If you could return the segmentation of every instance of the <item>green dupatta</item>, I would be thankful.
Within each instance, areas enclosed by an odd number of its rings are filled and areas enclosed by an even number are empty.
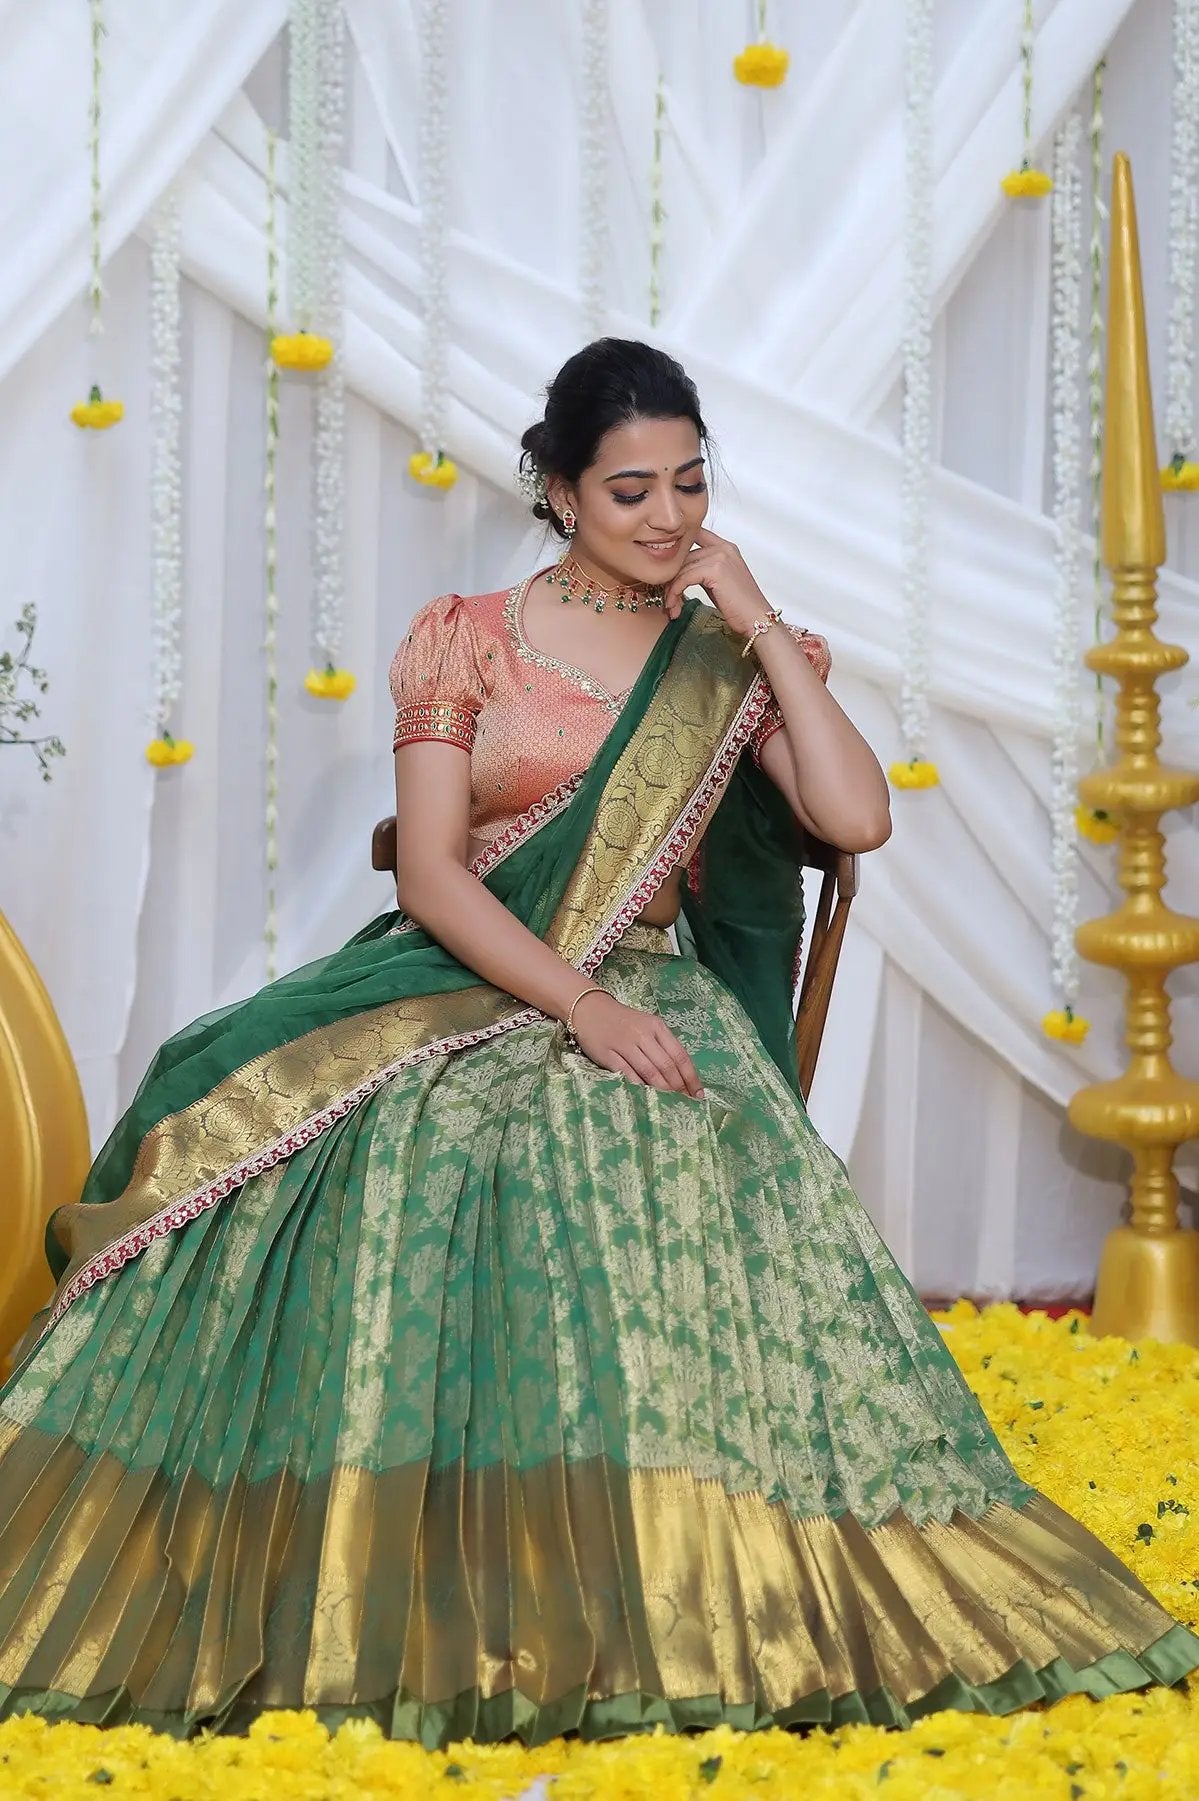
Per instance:
[[[729,983],[794,1085],[790,969],[803,917],[796,907],[795,829],[788,844],[775,790],[741,753],[769,698],[768,685],[711,608],[691,599],[665,629],[592,765],[539,802],[471,867],[527,927],[590,975],[686,852],[697,828],[715,810],[703,846],[702,877],[688,893],[685,918],[698,955]],[[543,1016],[479,978],[413,922],[392,911],[381,915],[335,953],[297,969],[242,1002],[205,1015],[166,1041],[92,1168],[80,1201],[55,1212],[47,1230],[48,1259],[59,1282],[49,1318],[164,1234],[176,1230],[315,1137],[406,1064],[470,1045]]]

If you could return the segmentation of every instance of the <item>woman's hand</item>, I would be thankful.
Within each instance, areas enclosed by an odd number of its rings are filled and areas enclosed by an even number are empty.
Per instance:
[[[745,563],[736,545],[702,526],[695,530],[696,547],[690,551],[683,565],[664,590],[665,609],[671,617],[676,617],[681,609],[685,589],[691,586],[702,587],[733,632],[747,637],[755,620],[767,617],[769,604]]]
[[[627,1006],[601,989],[578,1001],[574,1019],[574,1034],[581,1048],[593,1063],[646,1085],[703,1098],[704,1092],[688,1052],[662,1019],[655,1014]]]

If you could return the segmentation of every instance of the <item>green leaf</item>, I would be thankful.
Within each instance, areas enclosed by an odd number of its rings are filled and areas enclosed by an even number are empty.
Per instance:
[[[116,1777],[105,1768],[98,1768],[89,1775],[86,1780],[90,1783],[105,1786],[115,1783]]]
[[[699,1774],[704,1782],[713,1783],[722,1766],[722,1756],[714,1755],[699,1764]]]
[[[1147,1543],[1153,1539],[1154,1535],[1154,1529],[1152,1525],[1146,1522],[1142,1522],[1137,1528],[1136,1537],[1140,1540]]]

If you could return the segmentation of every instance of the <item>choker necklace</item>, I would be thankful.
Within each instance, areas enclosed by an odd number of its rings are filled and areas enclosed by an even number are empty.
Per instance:
[[[616,610],[635,613],[642,607],[662,609],[664,605],[664,594],[661,588],[648,589],[626,584],[605,588],[584,573],[576,560],[568,554],[545,576],[546,582],[560,586],[562,603],[577,599],[584,605],[593,606],[596,614],[601,614],[610,602]]]

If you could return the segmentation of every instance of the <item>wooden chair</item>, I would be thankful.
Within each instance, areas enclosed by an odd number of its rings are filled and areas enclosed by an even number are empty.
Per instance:
[[[821,870],[823,879],[813,921],[813,928],[801,982],[797,1015],[798,1075],[801,1093],[807,1100],[813,1080],[849,910],[859,883],[859,855],[846,852],[804,833],[802,861],[804,869]],[[372,835],[372,867],[395,877],[397,853],[396,822],[394,814],[378,822]]]

